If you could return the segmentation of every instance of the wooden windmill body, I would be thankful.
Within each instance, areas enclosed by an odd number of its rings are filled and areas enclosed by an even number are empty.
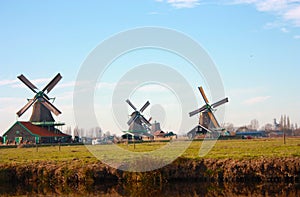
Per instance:
[[[19,79],[30,89],[35,93],[35,95],[32,99],[28,99],[28,103],[22,108],[17,112],[17,116],[20,117],[32,106],[33,106],[33,108],[31,116],[29,121],[33,124],[38,125],[36,126],[46,127],[48,130],[53,131],[55,130],[55,126],[60,126],[65,124],[61,123],[55,123],[55,121],[52,115],[52,113],[56,115],[62,114],[60,113],[62,112],[58,110],[50,101],[50,100],[54,100],[53,98],[49,98],[47,95],[56,85],[62,78],[61,74],[57,74],[40,92],[37,87],[33,84],[23,75],[18,76],[18,80]]]
[[[129,126],[128,132],[129,130],[129,132],[138,133],[138,132],[142,133],[146,133],[150,130],[149,128],[151,125],[149,121],[149,120],[146,119],[142,114],[146,108],[151,104],[149,103],[151,102],[147,101],[140,110],[136,110],[138,109],[132,104],[132,102],[128,99],[125,101],[131,106],[134,111],[131,115],[131,117],[127,123]]]
[[[198,134],[206,134],[207,132],[212,133],[222,129],[219,124],[213,112],[216,110],[215,108],[228,102],[228,98],[223,99],[210,105],[205,93],[202,87],[198,87],[199,90],[202,96],[205,103],[202,107],[189,113],[190,117],[199,114],[199,121],[198,125],[191,130],[188,134],[189,138],[193,138]]]
[[[151,137],[151,134],[149,133],[150,129],[148,128],[151,126],[150,119],[151,121],[151,117],[148,121],[142,114],[146,108],[150,105],[150,102],[148,101],[144,104],[142,108],[139,110],[133,105],[129,99],[125,100],[128,104],[134,111],[131,115],[131,116],[127,123],[129,127],[127,132],[128,132],[136,139],[142,139],[142,136],[146,136]]]
[[[62,114],[50,101],[54,101],[54,99],[47,96],[47,95],[55,86],[62,78],[60,74],[57,74],[44,89],[40,90],[34,85],[23,75],[17,77],[30,89],[35,93],[34,97],[28,100],[27,104],[23,107],[17,112],[17,116],[20,117],[33,105],[32,113],[29,121],[21,121],[17,120],[3,135],[3,143],[12,143],[16,144],[31,143],[39,144],[50,143],[59,143],[70,142],[72,136],[65,134],[55,127],[64,125],[64,123],[56,123],[53,117],[52,113],[56,115]]]

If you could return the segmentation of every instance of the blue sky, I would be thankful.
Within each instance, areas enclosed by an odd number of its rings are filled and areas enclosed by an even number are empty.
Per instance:
[[[288,114],[292,122],[300,124],[299,110],[300,106],[300,96],[298,79],[300,72],[300,0],[222,0],[218,1],[194,0],[179,0],[85,1],[32,1],[0,1],[0,129],[0,133],[4,132],[13,124],[16,119],[15,113],[26,103],[25,99],[34,95],[16,77],[22,73],[34,82],[38,87],[43,88],[59,71],[64,78],[49,95],[57,97],[55,104],[64,113],[55,119],[65,122],[73,128],[76,124],[74,120],[72,107],[74,82],[81,65],[90,52],[104,40],[119,32],[139,27],[154,26],[169,28],[184,33],[199,43],[207,52],[216,64],[223,81],[226,96],[230,98],[230,103],[226,104],[226,111],[225,122],[230,122],[236,125],[245,125],[255,118],[259,120],[261,126],[275,118],[279,119],[281,114]],[[114,70],[106,75],[101,82],[106,89],[100,89],[96,96],[105,101],[102,107],[109,113],[109,99],[115,84],[122,73],[115,75]],[[195,87],[201,85],[202,80],[188,71],[178,68],[190,81],[191,85]],[[104,118],[100,124],[103,129],[114,132],[118,129]],[[177,130],[171,123],[178,119],[174,116],[170,115],[164,125],[166,129]],[[142,94],[137,93],[133,99],[138,107],[144,103]],[[156,52],[150,51],[155,60],[167,59],[168,55],[164,56]],[[30,109],[19,120],[27,120],[31,113]],[[151,91],[162,91],[158,86]],[[130,59],[136,63],[133,54]],[[176,103],[172,103],[176,112]],[[199,105],[203,104],[199,97]],[[148,109],[147,116],[151,115]]]

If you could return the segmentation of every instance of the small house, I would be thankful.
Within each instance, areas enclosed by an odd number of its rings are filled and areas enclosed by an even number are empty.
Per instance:
[[[72,136],[63,133],[59,130],[57,129],[53,130],[49,130],[43,127],[38,126],[33,124],[30,122],[17,121],[16,123],[3,134],[3,142],[4,144],[9,143],[13,143],[17,144],[24,143],[37,143],[35,144],[44,143],[49,143],[70,142]]]
[[[120,137],[122,137],[122,140],[132,141],[134,139],[136,141],[150,141],[154,139],[153,135],[146,132],[134,132],[124,131],[124,134]]]
[[[177,139],[177,134],[175,134],[175,133],[171,131],[165,134],[165,138],[166,138],[175,139],[173,138]]]
[[[248,138],[250,137],[254,138],[252,137],[256,138],[261,137],[266,137],[266,135],[265,131],[247,130],[249,131],[237,131],[235,135],[238,136],[242,136],[242,138]]]
[[[160,130],[158,130],[153,133],[155,139],[164,138],[165,136],[165,132]]]

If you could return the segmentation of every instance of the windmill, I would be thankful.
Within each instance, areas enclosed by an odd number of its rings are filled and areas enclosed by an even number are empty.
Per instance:
[[[151,125],[150,123],[151,117],[148,121],[142,114],[146,108],[151,104],[149,103],[151,102],[147,101],[140,110],[136,110],[138,109],[133,105],[129,99],[126,100],[126,102],[132,107],[134,111],[131,115],[131,117],[127,123],[129,126],[129,132],[136,132],[147,133],[149,129],[149,128]]]
[[[51,113],[51,112],[55,114],[57,116],[62,113],[49,101],[52,100],[56,100],[53,98],[51,98],[46,95],[56,86],[56,85],[62,78],[62,77],[59,73],[41,90],[40,90],[33,84],[22,74],[16,78],[20,80],[30,89],[35,93],[35,95],[32,99],[28,99],[28,103],[22,108],[17,112],[17,116],[20,117],[33,105],[33,109],[32,114],[30,118],[30,122],[37,125],[42,126],[47,126],[49,130],[54,130],[54,126],[63,125],[65,124],[61,123],[55,123],[55,121]]]
[[[198,109],[193,111],[189,113],[190,118],[191,117],[195,115],[200,113],[199,120],[199,124],[187,134],[189,135],[189,133],[191,137],[194,137],[196,133],[201,133],[206,134],[208,130],[208,132],[211,132],[221,130],[220,126],[213,112],[215,111],[217,107],[224,104],[228,102],[228,98],[226,98],[212,104],[209,104],[209,102],[206,96],[202,87],[198,87],[199,90],[205,102],[205,105],[204,105]]]

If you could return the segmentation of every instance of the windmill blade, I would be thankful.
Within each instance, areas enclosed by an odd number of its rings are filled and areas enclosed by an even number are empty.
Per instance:
[[[38,99],[36,98],[34,99],[30,99],[27,104],[16,113],[18,116],[19,117],[23,115],[21,114],[24,114],[28,109],[29,108],[30,108],[33,103]]]
[[[134,119],[136,119],[138,115],[137,115],[135,112],[133,116],[132,114],[132,116],[127,123],[129,125],[131,125],[132,122],[136,120]]]
[[[199,90],[206,104],[208,104],[209,101],[208,100],[202,87],[201,85],[200,87],[198,87]]]
[[[137,108],[131,103],[129,99],[126,100],[126,102],[135,110],[133,111],[137,111]]]
[[[211,107],[215,108],[223,104],[228,102],[228,98],[224,98],[226,99],[223,99],[211,105]]]
[[[46,89],[48,94],[55,86],[62,78],[62,77],[59,72],[49,83],[46,87],[45,85],[45,88],[41,91],[45,92]]]
[[[20,79],[18,80],[20,80],[28,87],[35,93],[37,93],[38,88],[34,85],[22,74],[16,78]]]
[[[62,113],[51,103],[47,100],[45,99],[44,98],[42,102],[41,102],[46,108],[52,112],[57,116]]]
[[[150,102],[148,100],[140,110],[140,112],[143,112],[150,104]]]
[[[215,128],[219,128],[220,126],[216,119],[214,115],[211,111],[209,111],[207,112],[209,116],[211,121],[212,121],[213,125]]]
[[[200,108],[189,113],[190,118],[191,117],[207,109],[206,105],[205,105]]]
[[[141,117],[140,115],[141,121],[142,121],[149,126],[151,126],[151,123],[145,118],[143,118],[145,117],[141,115]]]
[[[50,99],[46,94],[44,94],[41,96],[45,99],[46,98],[47,100],[51,100]]]

